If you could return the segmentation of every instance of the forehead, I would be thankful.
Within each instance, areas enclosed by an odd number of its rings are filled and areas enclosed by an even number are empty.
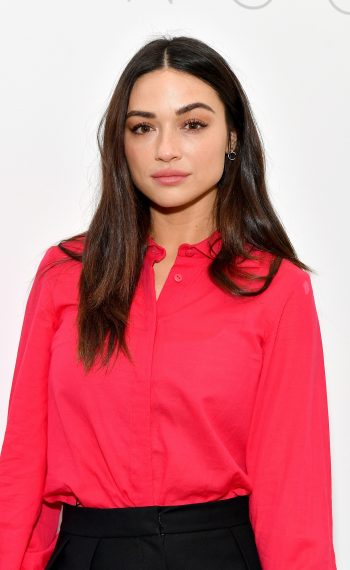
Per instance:
[[[224,106],[215,90],[207,83],[201,79],[189,73],[171,69],[160,69],[144,74],[135,81],[129,99],[129,109],[140,108],[150,111],[157,109],[169,109],[174,110],[182,106],[198,100],[208,104],[216,110],[223,110]]]

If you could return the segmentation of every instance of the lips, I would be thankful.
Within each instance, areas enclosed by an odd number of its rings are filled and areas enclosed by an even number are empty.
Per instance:
[[[180,176],[158,176],[154,178],[155,182],[162,185],[168,186],[180,184],[184,181],[186,180],[188,175],[184,175]]]
[[[151,176],[155,178],[176,177],[181,177],[186,176],[190,173],[180,170],[172,169],[164,169],[156,172]]]
[[[172,169],[165,169],[155,172],[152,176],[156,181],[157,183],[168,186],[178,184],[184,181],[188,175],[190,174],[184,171]]]

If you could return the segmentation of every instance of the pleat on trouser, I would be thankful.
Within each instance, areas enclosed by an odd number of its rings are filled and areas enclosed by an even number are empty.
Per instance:
[[[61,531],[58,538],[54,551],[44,570],[90,570],[92,560],[98,545],[101,539],[98,537],[95,538],[76,535]]]

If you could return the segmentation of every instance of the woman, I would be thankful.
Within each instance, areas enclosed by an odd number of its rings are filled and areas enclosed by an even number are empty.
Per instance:
[[[332,537],[331,470],[326,385],[321,337],[308,266],[299,260],[266,192],[263,148],[246,95],[232,69],[216,51],[198,39],[186,37],[158,38],[143,46],[124,69],[100,125],[98,138],[102,160],[102,194],[88,231],[49,247],[40,262],[27,304],[15,368],[0,466],[1,569],[11,570],[199,569],[204,570],[332,570],[336,569]]]

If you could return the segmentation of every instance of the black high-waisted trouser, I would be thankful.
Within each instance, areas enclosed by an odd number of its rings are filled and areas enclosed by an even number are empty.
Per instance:
[[[114,508],[102,508],[80,507],[63,503],[62,519],[59,534],[55,548],[45,570],[262,570],[252,528],[249,517],[249,494],[222,500],[181,505]]]

